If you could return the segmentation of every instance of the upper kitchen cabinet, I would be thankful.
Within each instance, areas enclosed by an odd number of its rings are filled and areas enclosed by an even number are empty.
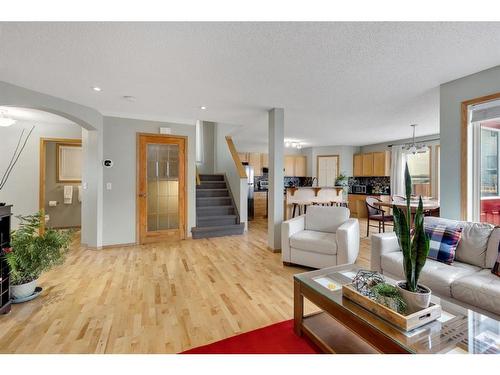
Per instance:
[[[383,151],[381,152],[376,152],[360,154],[355,154],[353,158],[353,176],[355,177],[390,176],[390,153],[387,151]]]
[[[262,174],[262,164],[261,155],[262,154],[253,152],[248,154],[249,155],[248,160],[249,165],[253,167],[255,176],[261,176]]]
[[[263,168],[267,168],[269,167],[268,154],[266,153],[262,153],[261,156],[261,163]]]
[[[390,154],[387,150],[382,152],[374,152],[373,155],[373,168],[374,176],[390,176]]]
[[[363,174],[363,155],[361,154],[355,154],[353,158],[353,176],[362,176]]]
[[[239,152],[238,155],[240,159],[241,162],[248,162],[249,160],[249,153],[243,152]]]
[[[305,156],[299,155],[301,156],[295,156],[295,176],[298,177],[306,177],[307,171],[307,157]]]
[[[295,170],[295,157],[291,155],[285,155],[284,158],[284,164],[285,168],[284,175],[287,176],[294,176]]]
[[[362,173],[363,176],[374,176],[373,154],[374,153],[365,153],[367,154],[363,154]]]
[[[285,161],[285,170],[284,175],[287,176],[302,177],[306,177],[307,171],[307,157],[303,155],[285,155],[284,159]]]

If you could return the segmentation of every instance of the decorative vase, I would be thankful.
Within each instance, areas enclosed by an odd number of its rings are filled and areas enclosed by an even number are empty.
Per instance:
[[[415,292],[411,292],[405,288],[406,284],[406,281],[397,281],[396,286],[407,305],[407,313],[411,313],[419,311],[425,309],[429,307],[432,293],[431,289],[421,284],[418,284],[417,287],[419,291]]]
[[[16,285],[11,285],[10,289],[11,293],[11,297],[14,299],[22,299],[31,296],[35,291],[37,284],[37,279],[36,279],[32,281],[24,284]]]

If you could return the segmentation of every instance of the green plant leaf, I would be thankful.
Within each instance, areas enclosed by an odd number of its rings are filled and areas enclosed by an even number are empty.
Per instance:
[[[411,284],[414,277],[414,263],[412,263],[411,252],[411,244],[410,227],[406,217],[406,213],[403,210],[396,206],[393,206],[394,225],[394,229],[396,233],[398,239],[399,245],[403,253],[403,266],[407,284]]]
[[[417,285],[420,273],[425,264],[430,248],[429,243],[429,239],[425,231],[424,223],[423,204],[421,196],[419,199],[419,204],[415,216],[415,234],[412,243],[412,252],[414,252],[415,262],[415,282]]]

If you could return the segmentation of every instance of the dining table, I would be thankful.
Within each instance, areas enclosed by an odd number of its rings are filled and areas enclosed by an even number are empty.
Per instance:
[[[440,205],[438,200],[430,199],[422,199],[424,213],[426,213],[430,216],[439,216]],[[403,200],[394,200],[387,202],[374,202],[373,205],[382,208],[392,208],[395,206],[406,211],[407,207],[407,202]],[[413,226],[413,222],[415,214],[418,208],[419,203],[419,199],[411,199],[410,202],[411,225]]]

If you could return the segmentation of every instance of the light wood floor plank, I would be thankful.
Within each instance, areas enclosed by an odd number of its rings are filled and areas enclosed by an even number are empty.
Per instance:
[[[0,316],[0,353],[175,353],[291,318],[293,314],[293,274],[309,270],[302,267],[284,267],[281,262],[281,255],[267,250],[267,223],[263,221],[251,222],[249,232],[241,236],[226,237],[126,247],[93,251],[74,246],[65,264],[43,275],[39,281],[44,290],[40,297],[28,303],[13,306],[11,314]],[[369,267],[369,240],[362,236],[360,254],[357,261],[362,267]],[[314,306],[306,303],[306,312],[316,311]],[[361,233],[365,233],[366,227],[362,221]]]

